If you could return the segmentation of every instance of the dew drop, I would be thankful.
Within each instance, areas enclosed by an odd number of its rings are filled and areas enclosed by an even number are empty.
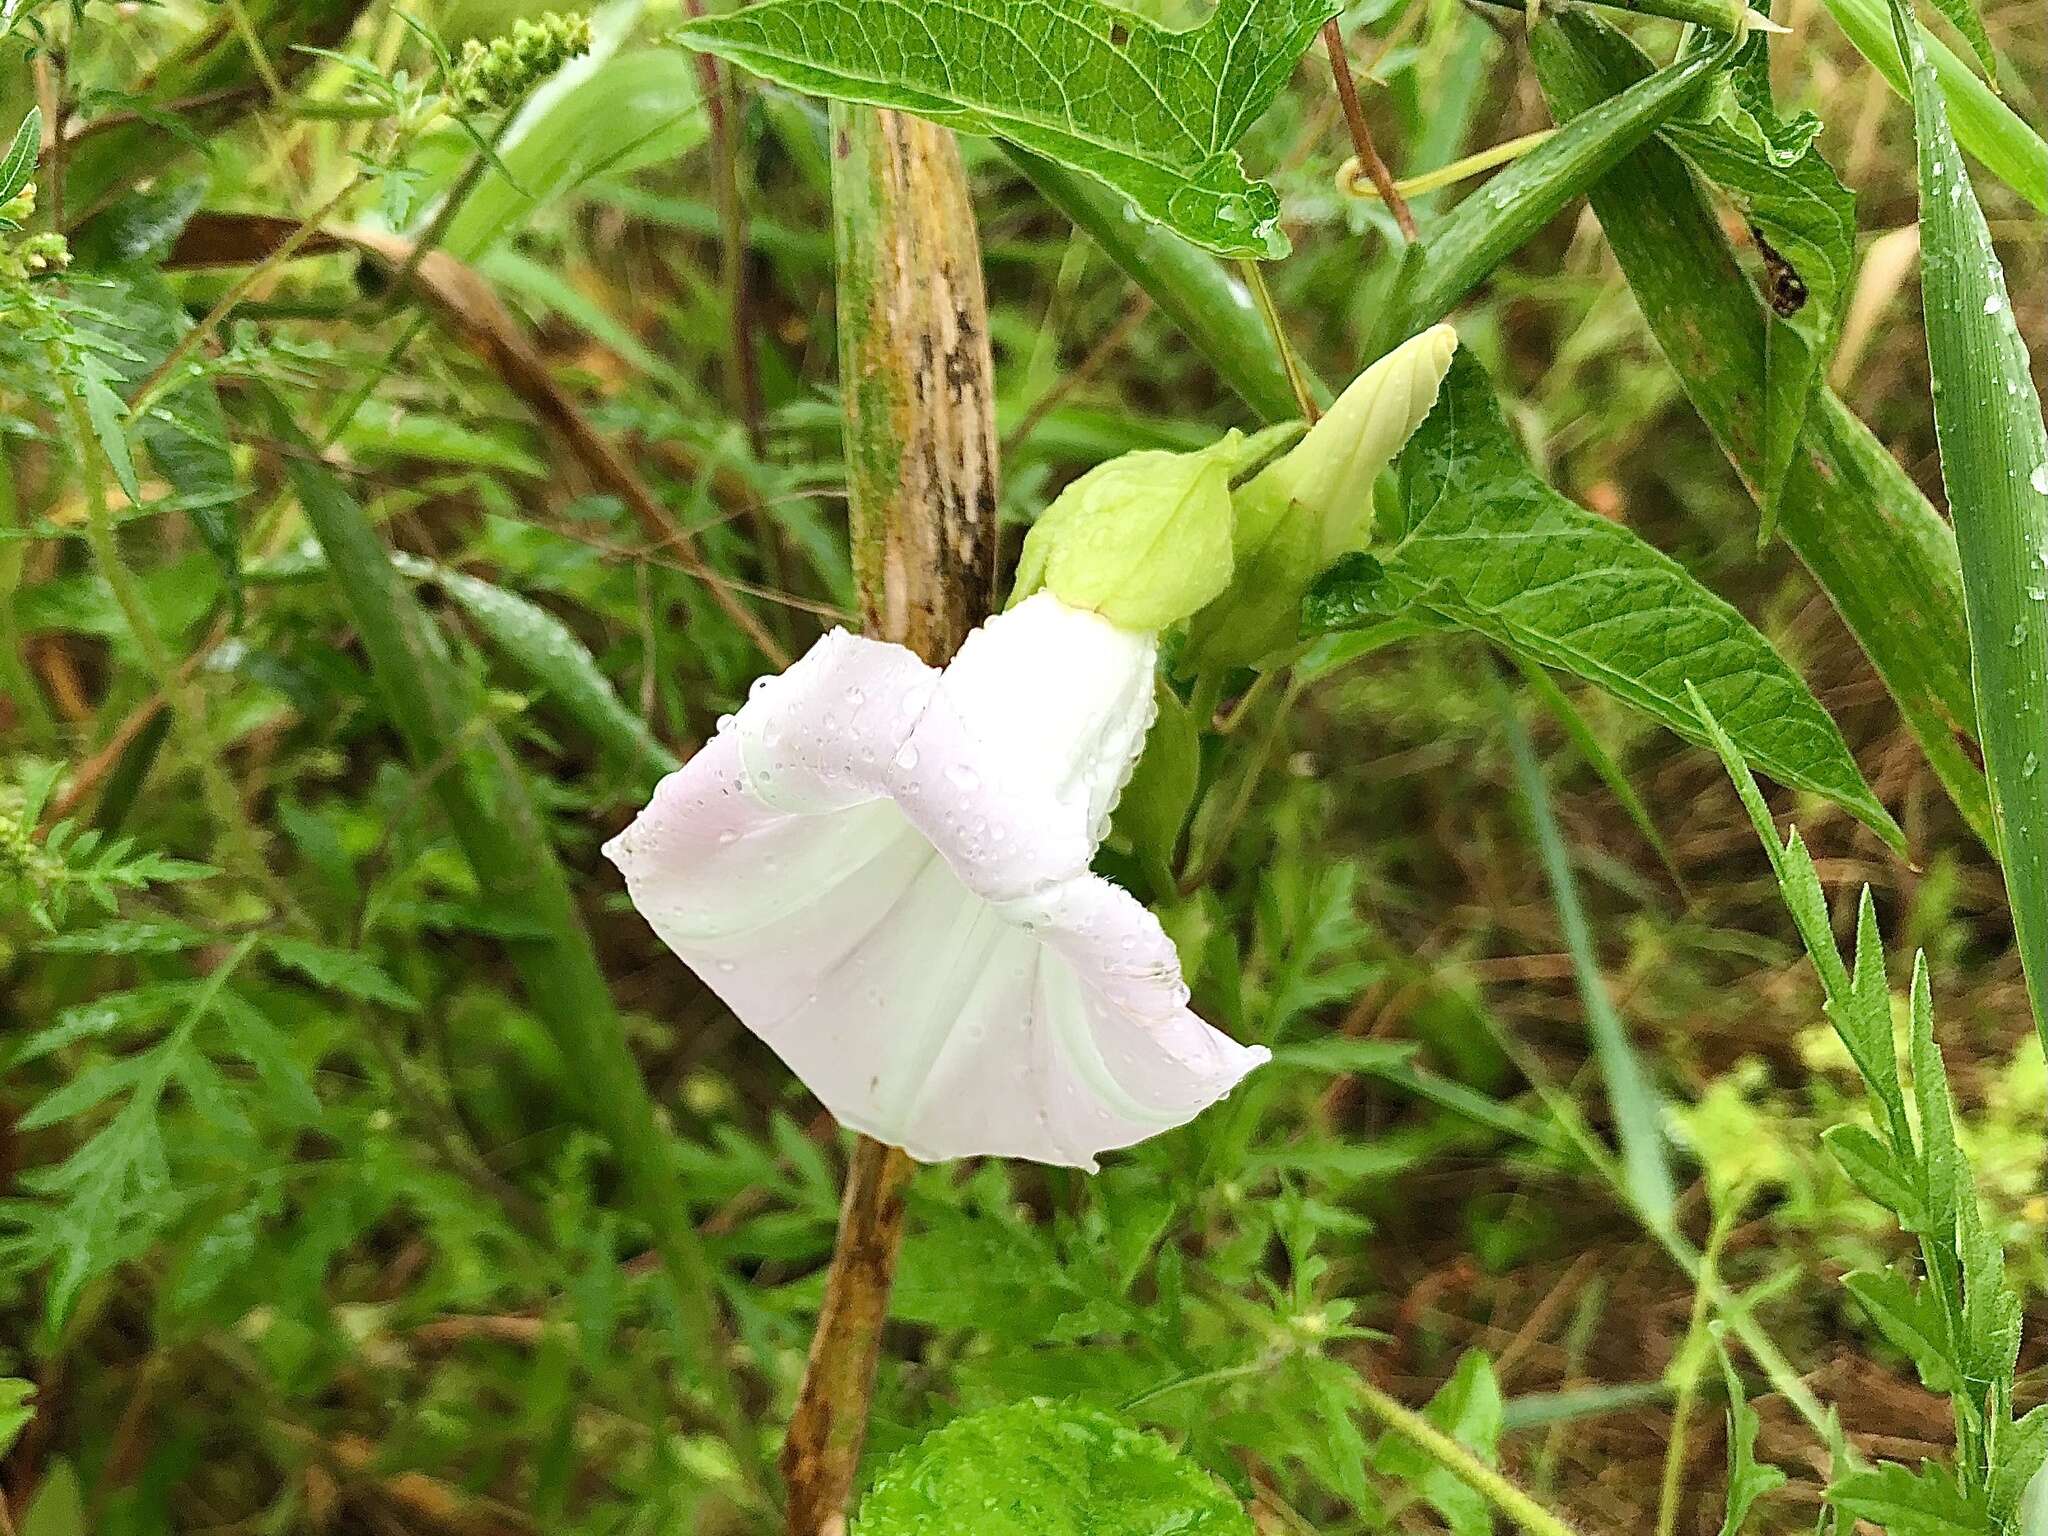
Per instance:
[[[954,764],[947,767],[947,777],[954,786],[964,792],[970,793],[980,788],[980,778],[973,769],[963,764]]]
[[[720,845],[729,846],[738,840],[739,835],[736,830],[728,828],[720,832],[717,839]]]
[[[2043,495],[2048,495],[2048,461],[2034,467],[2029,478],[2029,485],[2036,492]]]
[[[895,755],[894,762],[897,767],[907,772],[915,770],[919,761],[919,754],[915,746],[907,744]]]
[[[716,729],[720,734],[730,730],[736,722],[736,716],[730,713],[720,715],[716,722]]]

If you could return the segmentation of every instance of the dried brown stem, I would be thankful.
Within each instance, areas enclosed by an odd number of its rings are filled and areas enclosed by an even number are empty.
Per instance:
[[[853,550],[867,628],[942,664],[990,609],[995,575],[997,462],[990,353],[978,240],[956,146],[949,132],[924,120],[834,104],[832,116],[839,320]],[[790,1536],[841,1536],[867,1425],[881,1340],[903,1227],[903,1195],[914,1167],[905,1153],[862,1136],[850,1161],[838,1234],[805,1376],[782,1455]]]
[[[1376,149],[1351,72],[1339,22],[1334,18],[1325,24],[1322,34],[1338,93],[1350,131],[1357,159],[1393,216],[1405,240],[1413,244],[1418,238],[1418,231],[1413,216],[1390,171]]]

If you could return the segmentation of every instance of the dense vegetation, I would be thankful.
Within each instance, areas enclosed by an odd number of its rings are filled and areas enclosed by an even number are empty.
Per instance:
[[[744,1532],[804,1528],[851,1493],[856,1535],[1447,1532],[2048,1532],[2048,471],[2036,365],[2048,352],[2048,37],[2030,0],[1786,0],[1768,34],[1736,0],[1577,5],[1307,0],[757,0],[735,7],[610,0],[585,17],[479,0],[14,0],[0,16],[0,684],[0,1532]],[[981,560],[1160,639],[1158,718],[1094,865],[1158,915],[1201,1019],[1273,1057],[1199,1117],[1082,1170],[996,1156],[900,1168],[834,1118],[638,914],[599,848],[829,626],[867,623],[939,662],[989,604]],[[1262,498],[1257,477],[1362,367],[1447,319],[1442,389],[1378,484],[1328,511],[1352,533],[1286,552],[1307,493]],[[1207,488],[1235,587],[1202,588],[1189,491],[1145,523],[1182,471]],[[1169,451],[1108,493],[1055,499],[1094,465]],[[887,600],[905,582],[954,605],[921,631]],[[886,1307],[871,1397],[853,1300]]]

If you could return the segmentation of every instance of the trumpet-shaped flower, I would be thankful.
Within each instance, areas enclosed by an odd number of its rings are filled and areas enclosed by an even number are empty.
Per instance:
[[[979,628],[942,672],[902,647],[833,630],[785,673],[758,681],[744,706],[604,851],[621,868],[634,903],[658,933],[801,1078],[839,1121],[928,1161],[991,1153],[1092,1169],[1096,1152],[1128,1145],[1193,1118],[1268,1056],[1218,1033],[1190,1012],[1173,944],[1141,902],[1088,868],[1152,721],[1156,639],[1040,592]]]

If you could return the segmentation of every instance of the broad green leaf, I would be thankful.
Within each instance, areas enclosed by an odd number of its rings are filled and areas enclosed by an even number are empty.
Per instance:
[[[1835,344],[1855,268],[1855,200],[1814,146],[1821,124],[1811,113],[1781,123],[1771,103],[1766,38],[1760,34],[1746,42],[1734,67],[1713,84],[1706,109],[1666,125],[1661,136],[1730,197],[1749,224],[1764,270],[1763,286],[1767,309],[1763,389],[1766,407],[1759,481],[1765,538],[1774,528],[1777,506],[1808,411]]]
[[[457,257],[470,262],[501,238],[516,231],[535,210],[601,175],[620,175],[652,164],[676,161],[699,143],[706,132],[700,77],[692,59],[670,49],[644,49],[621,54],[619,50],[643,6],[609,6],[594,19],[594,47],[569,63],[530,95],[495,150],[496,165],[486,166],[448,224],[441,244]]]
[[[1913,1361],[1922,1383],[1931,1391],[1947,1393],[1959,1386],[1961,1375],[1945,1312],[1929,1286],[1913,1281],[1897,1268],[1880,1271],[1857,1271],[1844,1276],[1843,1284],[1860,1303],[1887,1340]]]
[[[1968,746],[1976,728],[1960,573],[1953,533],[1883,446],[1824,387],[1809,407],[1805,437],[1791,464],[1779,502],[1779,531],[1828,595],[1885,681],[1945,788],[1982,839],[1993,835],[1983,778]],[[1695,407],[1761,504],[1764,479],[1768,329],[1763,305],[1738,264],[1717,216],[1676,151],[1651,141],[1589,193],[1603,231],[1658,342]],[[1547,17],[1530,32],[1532,58],[1555,115],[1566,121],[1649,74],[1653,64],[1627,37],[1582,13]]]
[[[1960,552],[1983,751],[2016,940],[2041,1038],[2048,1045],[2048,766],[2048,428],[2001,266],[1954,140],[1918,25],[1904,0],[1892,0],[1893,23],[1901,51],[1910,62],[1918,150],[1924,309],[1943,477]]]
[[[833,98],[913,112],[967,132],[996,135],[1115,187],[1143,212],[1204,248],[1227,255],[1275,258],[1287,253],[1272,187],[1247,178],[1233,147],[1272,101],[1321,25],[1339,9],[1329,0],[1222,0],[1200,26],[1177,32],[1104,0],[956,0],[939,7],[908,0],[762,0],[731,12],[688,22],[679,38],[787,86]]]
[[[1844,1516],[1868,1521],[1893,1536],[1992,1536],[1989,1512],[1982,1490],[1964,1491],[1948,1469],[1924,1461],[1918,1473],[1893,1463],[1851,1472],[1837,1480],[1827,1491],[1827,1498]]]
[[[1745,757],[1780,781],[1836,800],[1896,847],[1904,841],[1894,822],[1867,788],[1839,732],[1799,678],[1742,615],[1629,530],[1575,505],[1545,484],[1525,460],[1479,366],[1461,352],[1432,411],[1398,461],[1409,525],[1401,537],[1378,554],[1348,556],[1318,582],[1304,607],[1304,621],[1315,630],[1356,627],[1414,607],[1484,635],[1507,649],[1587,679],[1693,741],[1707,740],[1687,692],[1695,687]]]
[[[37,1486],[34,1498],[20,1516],[17,1527],[18,1536],[88,1536],[89,1527],[85,1510],[84,1492],[77,1472],[70,1460],[59,1457],[51,1465]]]
[[[2048,144],[1962,60],[1937,38],[1923,39],[1957,139],[1965,149],[2040,212],[2048,213]],[[1910,96],[1908,77],[1888,15],[1886,0],[1825,0],[1828,9],[1849,40],[1901,96]],[[1949,4],[1966,5],[1969,0],[1949,0]]]
[[[1785,1474],[1775,1467],[1757,1463],[1754,1449],[1760,1428],[1760,1418],[1748,1404],[1746,1392],[1724,1347],[1716,1338],[1716,1349],[1728,1397],[1728,1474],[1724,1521],[1719,1536],[1739,1536],[1756,1500],[1786,1483]]]
[[[862,1498],[851,1536],[943,1536],[970,1531],[980,1536],[1250,1536],[1254,1526],[1234,1498],[1201,1467],[1177,1453],[1165,1441],[1105,1412],[1077,1405],[1030,1400],[959,1418],[894,1457]]]
[[[1703,50],[1633,84],[1564,124],[1558,132],[1472,193],[1438,223],[1427,242],[1408,247],[1392,303],[1377,335],[1382,351],[1439,320],[1569,202],[1589,190],[1687,102],[1708,76],[1728,60],[1733,39],[1710,51]]]

